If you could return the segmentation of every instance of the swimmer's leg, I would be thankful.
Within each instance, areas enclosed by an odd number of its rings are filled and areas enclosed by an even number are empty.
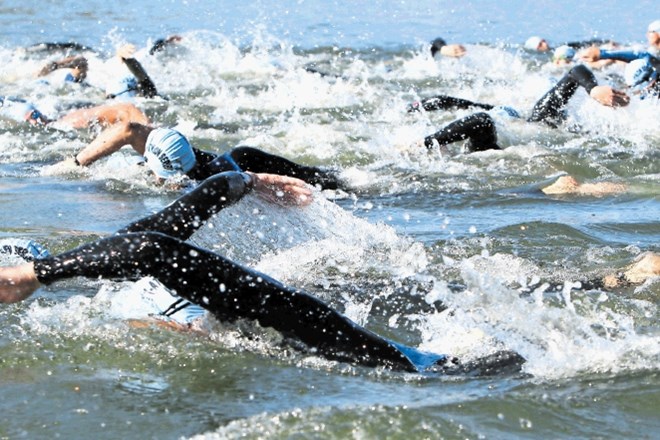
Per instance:
[[[285,158],[271,154],[255,148],[243,146],[235,148],[229,153],[234,162],[244,171],[249,171],[257,173],[268,173],[289,176],[298,178],[312,185],[318,185],[325,189],[336,189],[340,187],[339,179],[335,176],[333,172],[316,167],[300,165]]]
[[[402,371],[417,372],[416,367],[394,344],[356,324],[308,293],[288,287],[266,275],[241,266],[207,250],[159,233],[132,233],[109,237],[62,254],[36,261],[34,267],[39,283],[46,284],[76,276],[98,278],[134,280],[146,276],[152,276],[178,295],[210,311],[220,319],[229,320],[243,318],[256,320],[261,326],[274,328],[287,337],[295,338],[317,353],[333,360],[346,361],[373,367],[379,366]]]
[[[481,112],[460,119],[451,123],[432,135],[426,137],[423,144],[429,149],[433,147],[435,140],[441,146],[447,145],[459,141],[466,140],[470,141],[467,147],[470,152],[501,148],[497,144],[497,134],[495,124],[492,118],[487,113]]]

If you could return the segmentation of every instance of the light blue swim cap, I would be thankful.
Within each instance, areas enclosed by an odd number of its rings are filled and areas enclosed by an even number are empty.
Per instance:
[[[554,50],[553,55],[553,61],[561,60],[572,61],[576,54],[576,50],[571,47],[566,45],[562,45]]]
[[[185,174],[193,168],[196,162],[195,154],[193,149],[186,138],[182,134],[175,130],[163,128],[157,128],[152,130],[147,139],[144,156],[147,166],[159,177],[165,179],[172,177],[178,174]]]
[[[629,86],[635,88],[641,88],[645,87],[647,82],[657,79],[658,73],[653,67],[647,57],[629,62],[626,68],[624,74],[625,83]]]
[[[513,108],[508,106],[497,106],[493,108],[493,112],[497,115],[507,117],[516,118],[520,118],[520,114]]]

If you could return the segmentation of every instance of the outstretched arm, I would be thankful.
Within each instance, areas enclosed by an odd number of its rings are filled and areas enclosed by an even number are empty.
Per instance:
[[[81,82],[86,78],[88,70],[88,62],[86,58],[82,56],[71,56],[60,60],[49,63],[40,70],[37,75],[41,77],[47,75],[56,70],[64,68],[72,69],[72,74],[74,78],[75,82]]]
[[[299,179],[278,175],[235,172],[224,172],[213,176],[205,180],[191,191],[160,211],[137,221],[118,231],[119,233],[150,231],[163,233],[170,236],[184,240],[188,238],[212,216],[228,206],[238,201],[251,191],[269,201],[287,206],[303,206],[309,204],[312,200],[312,193],[305,183]]]

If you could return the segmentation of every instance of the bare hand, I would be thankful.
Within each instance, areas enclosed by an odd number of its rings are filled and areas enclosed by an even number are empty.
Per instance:
[[[587,48],[580,52],[579,57],[582,60],[588,62],[594,62],[600,60],[600,48],[596,46],[592,46],[588,48]]]
[[[630,99],[628,95],[622,91],[616,90],[609,86],[596,86],[590,91],[590,95],[593,99],[597,101],[603,105],[611,107],[616,107],[625,106],[629,104]]]
[[[131,58],[137,50],[133,44],[126,44],[118,48],[116,53],[118,57],[124,59]]]
[[[260,173],[248,173],[252,177],[254,184],[254,190],[259,196],[268,201],[274,203],[284,206],[305,206],[310,204],[313,198],[311,189],[305,182],[299,179],[291,177],[272,174]]]
[[[465,55],[466,51],[465,47],[459,44],[451,44],[443,46],[440,50],[441,55],[451,57],[461,57]]]

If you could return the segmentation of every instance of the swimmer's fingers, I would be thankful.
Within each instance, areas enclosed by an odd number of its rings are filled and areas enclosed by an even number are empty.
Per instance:
[[[615,107],[625,106],[629,104],[630,99],[628,95],[623,92],[614,89],[609,86],[596,86],[590,91],[590,95],[593,99],[606,106]]]
[[[628,105],[630,101],[630,97],[624,92],[616,90],[613,90],[613,106],[618,107],[622,106],[626,106]]]
[[[254,189],[257,194],[268,201],[285,206],[305,206],[310,204],[313,200],[312,191],[308,185],[303,181],[299,179],[291,177],[263,173],[251,174],[254,182]]]

